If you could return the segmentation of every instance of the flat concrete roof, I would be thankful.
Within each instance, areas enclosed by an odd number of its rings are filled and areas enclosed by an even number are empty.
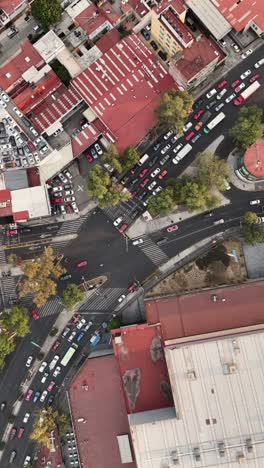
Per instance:
[[[186,0],[186,4],[206,27],[212,34],[217,40],[221,39],[231,31],[232,27],[229,23],[213,4],[210,0]]]
[[[50,208],[50,204],[46,186],[38,186],[36,187],[29,187],[24,189],[16,190],[12,191],[12,209],[13,213],[27,211],[29,215],[29,219],[37,218],[42,217],[49,216],[51,211]]]

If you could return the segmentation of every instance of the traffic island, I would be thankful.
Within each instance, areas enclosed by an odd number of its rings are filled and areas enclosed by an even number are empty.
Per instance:
[[[80,285],[80,287],[84,293],[86,293],[93,290],[94,289],[98,288],[104,284],[108,279],[108,277],[104,275],[93,278],[94,279],[85,280],[84,276],[82,276],[82,281],[83,281]]]

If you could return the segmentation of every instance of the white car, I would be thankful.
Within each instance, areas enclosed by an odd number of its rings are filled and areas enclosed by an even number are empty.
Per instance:
[[[1,92],[1,99],[5,101],[5,102],[9,102],[10,100],[9,96],[4,92]]]
[[[8,107],[7,106],[7,105],[1,98],[0,101],[0,105],[4,108]]]
[[[152,190],[157,184],[157,181],[153,181],[148,187],[148,190]]]
[[[54,369],[59,359],[59,355],[55,355],[49,366],[49,369],[52,370]]]
[[[28,413],[25,413],[23,420],[23,423],[27,423],[31,413],[30,412],[26,412]]]
[[[46,390],[44,390],[41,395],[40,398],[40,402],[44,402],[48,394],[48,391]]]
[[[250,69],[249,69],[244,72],[244,73],[240,75],[240,79],[243,80],[246,78],[252,73]]]
[[[28,454],[28,457],[27,455],[24,461],[23,466],[24,467],[28,466],[31,462],[31,458]]]
[[[68,341],[71,342],[72,342],[77,333],[76,331],[73,331],[68,338]]]
[[[68,170],[64,170],[66,171],[63,171],[64,175],[70,180],[74,177],[72,175]]]
[[[160,168],[156,168],[150,175],[152,178],[156,177],[156,174],[157,176],[160,172],[162,170]]]
[[[33,355],[29,356],[26,362],[26,366],[28,369],[31,365],[33,360],[33,356],[31,356]]]
[[[224,107],[224,103],[223,102],[221,103],[217,106],[215,108],[216,113],[217,112],[223,108]]]
[[[40,150],[40,154],[43,155],[46,151],[47,153],[48,148],[49,147],[45,146]]]
[[[241,55],[241,58],[244,59],[250,55],[251,53],[252,55],[253,50],[251,49],[249,49]]]
[[[118,302],[121,303],[126,297],[124,294],[122,295],[118,298]]]
[[[173,133],[173,131],[169,131],[164,135],[163,139],[164,137],[164,140],[167,140]]]
[[[97,142],[94,146],[95,149],[99,155],[102,155],[103,154],[103,150],[102,149],[98,143]]]
[[[38,133],[32,125],[30,128],[29,128],[33,135],[37,137],[38,137]]]
[[[63,183],[67,183],[68,181],[64,174],[60,173],[59,172],[58,177]]]
[[[160,187],[159,185],[152,193],[153,197],[154,196],[159,193],[162,189],[161,185]]]
[[[72,202],[71,205],[72,208],[75,213],[78,213],[79,211],[78,207],[77,206],[76,202]]]
[[[56,186],[52,188],[52,191],[53,193],[60,192],[63,190],[63,186]]]
[[[35,159],[36,163],[40,163],[40,159],[37,152],[36,152],[33,154]]]
[[[91,322],[90,320],[84,328],[83,327],[83,332],[87,332],[91,327],[93,324],[92,320]]]
[[[254,66],[256,69],[260,67],[264,64],[264,58],[261,59],[257,62],[256,62]]]
[[[22,116],[23,118],[23,113],[15,106],[14,108],[13,106],[13,110],[16,114],[17,115],[21,118]]]
[[[86,320],[85,319],[81,319],[78,323],[76,327],[79,331],[86,323]]]
[[[215,88],[213,89],[206,94],[206,97],[209,99],[217,93],[217,91]]]
[[[47,362],[43,361],[45,362],[42,362],[41,366],[40,366],[39,371],[40,373],[44,373],[43,372],[47,366],[48,365]]]
[[[237,94],[233,93],[232,94],[228,96],[229,97],[225,99],[225,102],[228,103],[236,97],[236,95]]]
[[[59,366],[57,366],[54,371],[53,373],[53,377],[55,378],[59,375],[61,371],[61,367]]]
[[[218,95],[217,93],[216,99],[218,100],[222,99],[222,97],[226,94],[227,90],[225,87]]]
[[[41,383],[45,383],[49,375],[49,373],[47,372],[45,372],[41,380]]]
[[[235,88],[235,92],[238,93],[239,92],[246,86],[245,83],[242,82],[242,83]]]
[[[183,146],[183,145],[181,142],[180,144],[176,146],[173,150],[174,153],[177,153]]]
[[[139,238],[135,240],[131,243],[134,245],[138,245],[143,243],[144,242],[142,238]]]
[[[161,150],[161,154],[164,154],[170,149],[171,145],[169,144],[168,144]]]
[[[72,190],[66,190],[65,192],[65,196],[69,196],[74,195],[74,191]]]
[[[186,132],[193,126],[193,123],[192,122],[188,122],[183,128],[183,131]]]
[[[113,223],[116,228],[123,220],[123,217],[121,216],[117,218],[116,218],[114,222]]]
[[[75,202],[76,200],[77,199],[73,196],[67,196],[69,197],[65,197],[64,200],[66,202]]]
[[[240,52],[240,49],[237,44],[233,43],[231,45],[234,49],[235,52],[238,53]]]
[[[259,199],[255,199],[257,200],[253,200],[249,202],[251,206],[252,205],[257,205],[261,203]]]

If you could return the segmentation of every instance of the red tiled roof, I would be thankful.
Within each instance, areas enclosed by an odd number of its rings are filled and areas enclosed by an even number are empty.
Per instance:
[[[41,132],[47,129],[51,125],[62,118],[66,114],[69,112],[82,100],[76,89],[71,86],[67,89],[62,83],[52,95],[47,96],[39,105],[35,107],[29,119],[34,123],[34,126]]]
[[[100,5],[100,11],[102,15],[103,16],[114,26],[119,22],[120,16],[114,9],[112,5],[107,0],[104,4]]]
[[[117,29],[113,28],[105,34],[97,41],[96,40],[96,45],[100,50],[103,53],[107,52],[110,49],[120,40],[120,35]]]
[[[165,359],[163,353],[163,348],[161,343],[160,326],[154,326],[150,327],[146,324],[124,327],[119,330],[112,330],[112,334],[118,337],[113,339],[115,354],[119,364],[120,374],[122,378],[127,410],[128,413],[134,413],[159,409],[171,406],[172,403],[169,397],[170,393],[170,386]]]
[[[163,94],[174,86],[174,81],[160,63],[156,61],[154,54],[148,49],[136,35],[133,33],[117,43],[106,53],[81,74],[72,80],[73,85],[104,124],[115,136],[125,131],[127,144],[131,144],[135,138],[139,141],[144,135],[142,128],[142,112],[147,120],[148,109],[151,109],[151,121],[153,117],[153,102],[157,103]]]
[[[40,186],[41,184],[39,169],[35,167],[32,167],[27,169],[27,174],[29,188],[30,187]]]
[[[186,24],[182,23],[174,12],[169,8],[160,16],[160,21],[166,28],[170,34],[171,35],[173,35],[176,40],[181,44],[181,46],[187,47],[188,45],[192,43],[193,39],[194,39],[191,33],[185,25]]]
[[[44,60],[27,39],[24,42],[20,44],[20,48],[18,52],[12,56],[12,58],[3,64],[0,68],[0,81],[2,89],[9,90],[20,78],[22,81],[22,74],[31,67],[34,66],[41,67],[41,65],[44,65]]]
[[[28,112],[43,101],[47,95],[55,91],[61,85],[61,81],[53,70],[51,70],[46,74],[37,82],[35,87],[33,88],[28,84],[19,92],[17,96],[13,99],[16,104],[24,113]]]
[[[191,47],[182,50],[180,58],[175,60],[173,59],[171,60],[172,66],[175,66],[175,69],[181,73],[187,81],[192,79],[205,67],[215,60],[218,53],[219,61],[223,59],[225,55],[217,45],[216,43],[209,40],[203,33],[198,41],[194,41]]]
[[[178,13],[178,15],[182,14],[186,9],[185,5],[183,0],[164,0],[159,3],[152,9],[158,14],[159,14],[170,6]]]
[[[58,468],[63,466],[62,454],[61,452],[59,439],[57,430],[53,430],[55,431],[52,431],[52,438],[54,441],[55,451],[51,451],[46,447],[41,447],[40,452],[39,450],[38,457],[36,463],[34,463],[34,467],[37,468],[43,468],[48,466],[51,468]]]
[[[9,15],[17,8],[24,3],[24,0],[0,0],[0,7],[5,13]]]
[[[92,34],[106,22],[106,18],[100,12],[99,8],[95,5],[92,2],[84,11],[77,16],[75,17],[75,21],[87,34],[89,36]]]
[[[244,163],[245,167],[250,173],[256,177],[263,178],[264,176],[264,139],[260,139],[256,141],[256,143],[249,147],[244,155]]]
[[[0,190],[0,217],[3,217],[12,215],[12,204],[11,191],[9,190]]]
[[[147,300],[145,302],[146,317],[148,324],[160,323],[162,334],[164,340],[191,336],[241,327],[264,323],[264,282],[255,282],[237,286],[207,290],[190,294],[159,299]],[[212,294],[217,296],[217,302],[212,302]]]
[[[73,155],[73,157],[76,157],[83,152],[87,148],[95,142],[100,134],[100,132],[92,124],[90,125],[79,133],[71,140]]]
[[[239,32],[252,20],[264,31],[264,21],[263,4],[263,0],[248,0],[244,1],[230,0],[219,0],[216,2],[211,0],[213,4],[218,10],[232,26],[235,30]]]
[[[70,385],[69,396],[72,418],[74,423],[76,439],[78,446],[81,463],[82,468],[122,468],[136,468],[136,463],[122,464],[121,462],[117,439],[117,435],[130,434],[124,399],[121,389],[122,386],[117,362],[113,355],[109,355],[91,359],[87,361]],[[78,418],[83,418],[85,422],[78,422]]]

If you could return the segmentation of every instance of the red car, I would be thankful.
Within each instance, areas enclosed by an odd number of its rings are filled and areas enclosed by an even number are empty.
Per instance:
[[[201,109],[194,115],[194,119],[197,120],[204,112],[205,111]]]
[[[51,200],[52,205],[53,204],[57,204],[65,202],[64,201],[64,199],[62,198],[55,198]]]
[[[17,230],[15,229],[11,229],[6,231],[7,236],[11,236],[17,234]]]
[[[34,320],[38,320],[40,318],[38,313],[36,309],[32,309],[31,314],[31,315]]]
[[[145,168],[139,173],[139,177],[142,178],[150,171],[146,168]]]
[[[85,156],[88,162],[91,163],[95,160],[94,159],[93,156],[88,153],[86,153]]]
[[[249,79],[249,83],[252,83],[257,80],[260,76],[260,74],[258,73],[254,75]]]
[[[29,148],[33,151],[37,150],[36,149],[36,147],[30,140],[27,144]]]
[[[158,178],[161,180],[167,175],[168,171],[167,170],[163,170],[159,175]]]
[[[21,427],[18,432],[18,437],[17,435],[18,439],[21,439],[23,435],[25,428],[23,427]]]
[[[61,342],[57,340],[52,347],[52,351],[56,351],[59,346],[60,346]]]
[[[31,389],[29,389],[26,395],[25,400],[26,401],[30,401],[31,397],[33,393],[33,390]]]
[[[84,261],[77,263],[77,267],[80,268],[86,266],[87,266],[87,262],[85,259]]]
[[[130,293],[134,292],[137,288],[138,286],[136,282],[134,282],[127,288],[129,293]]]
[[[231,85],[232,89],[233,88],[237,87],[238,84],[240,84],[240,80],[238,80],[234,81]]]
[[[124,223],[124,225],[123,223],[119,229],[119,232],[122,233],[128,228],[128,224]]]
[[[224,87],[227,83],[227,80],[225,80],[221,81],[219,84],[218,82],[217,88],[220,89]]]
[[[185,136],[185,140],[188,141],[196,134],[192,131],[187,135]]]
[[[150,181],[149,177],[148,179],[147,177],[141,184],[140,182],[140,187],[144,188]]]
[[[244,99],[241,95],[239,96],[233,101],[234,105],[239,106],[244,100]]]
[[[51,392],[55,385],[55,381],[51,381],[48,387],[47,386],[47,391]]]
[[[132,193],[132,198],[134,198],[139,194],[137,193],[139,192],[135,191],[133,192]]]
[[[178,230],[178,226],[176,225],[171,225],[173,226],[169,226],[167,229],[167,232],[172,232]]]

